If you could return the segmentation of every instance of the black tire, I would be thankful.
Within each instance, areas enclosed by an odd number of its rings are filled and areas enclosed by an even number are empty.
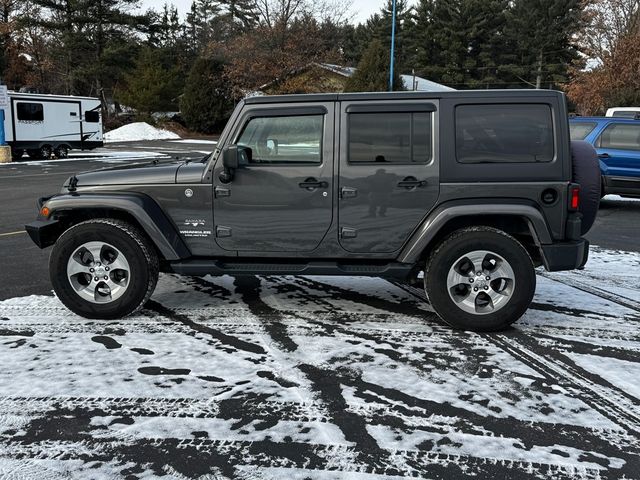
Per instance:
[[[59,145],[54,151],[54,153],[55,157],[59,159],[63,159],[68,157],[69,149],[70,148],[66,145]]]
[[[59,237],[52,250],[49,262],[50,278],[58,298],[73,312],[83,317],[97,319],[116,319],[131,314],[143,306],[153,293],[158,280],[159,266],[156,252],[145,236],[134,226],[126,222],[113,219],[94,219],[77,224],[68,229]],[[129,283],[121,297],[107,303],[93,303],[80,296],[73,287],[67,273],[67,265],[75,250],[89,242],[102,242],[111,245],[120,251],[127,260],[130,271]]]
[[[49,145],[42,145],[39,150],[40,154],[40,158],[47,160],[51,159],[53,152],[53,148]]]
[[[594,224],[602,195],[602,181],[599,160],[595,148],[587,142],[583,141],[571,141],[571,148],[573,167],[573,181],[580,185],[580,206],[579,211],[582,215],[582,224],[581,235],[586,234]]]
[[[454,232],[438,245],[427,261],[424,279],[426,293],[430,303],[438,315],[447,323],[456,328],[480,332],[503,330],[516,321],[526,312],[534,296],[536,285],[536,278],[533,263],[526,249],[514,238],[502,231],[489,227],[470,227]],[[511,283],[510,294],[501,306],[492,312],[493,302],[488,306],[486,312],[471,313],[465,310],[451,297],[458,291],[453,289],[451,295],[448,286],[448,275],[461,258],[478,251],[489,251],[506,261],[513,274],[513,283]],[[500,280],[486,280],[484,273],[479,279],[470,272],[465,279],[469,278],[476,281],[462,287],[462,297],[467,287],[470,294],[473,288],[479,288],[474,305],[483,304],[488,295],[482,291],[488,286],[491,292],[499,290]],[[486,263],[487,267],[486,271],[490,278],[492,263]],[[495,257],[487,256],[485,260],[491,260]]]
[[[11,153],[12,159],[13,161],[17,161],[21,159],[22,158],[24,154],[24,150],[22,149],[11,149]]]

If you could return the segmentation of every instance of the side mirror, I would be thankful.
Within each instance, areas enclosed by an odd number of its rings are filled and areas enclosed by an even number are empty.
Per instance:
[[[223,166],[226,168],[224,169],[232,171],[237,169],[239,165],[239,158],[238,153],[239,147],[236,145],[232,145],[225,148],[223,152]]]
[[[236,145],[230,145],[223,150],[223,154],[222,161],[224,169],[220,176],[220,180],[224,183],[228,183],[232,181],[234,177],[235,171],[239,168],[241,164],[248,164],[250,161],[252,156],[252,152],[250,148]]]

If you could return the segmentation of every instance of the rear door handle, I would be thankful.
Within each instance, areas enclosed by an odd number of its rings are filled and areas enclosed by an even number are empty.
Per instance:
[[[342,199],[349,198],[356,198],[358,193],[357,189],[356,188],[348,187],[342,187],[340,191],[340,195]]]
[[[602,159],[606,159],[610,158],[610,155],[607,153],[600,153],[602,154],[598,154],[598,157]]]
[[[403,180],[399,182],[398,182],[397,186],[401,188],[410,188],[423,187],[427,185],[427,181],[425,180],[418,180],[413,177],[408,177]]]
[[[314,178],[307,178],[306,180],[298,184],[300,188],[304,188],[309,190],[319,188],[327,188],[328,186],[328,182],[324,181],[319,181]]]

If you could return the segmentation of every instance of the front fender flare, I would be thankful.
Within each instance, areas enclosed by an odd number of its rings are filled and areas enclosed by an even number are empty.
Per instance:
[[[114,210],[130,214],[138,223],[166,260],[178,260],[190,257],[191,253],[172,222],[157,203],[147,195],[136,193],[71,193],[53,196],[44,203],[53,216],[80,210],[86,211],[97,210]]]
[[[396,260],[403,263],[416,263],[425,249],[438,233],[449,221],[463,216],[484,215],[498,215],[519,216],[526,220],[536,244],[549,244],[553,242],[551,234],[542,213],[532,205],[524,203],[476,203],[472,204],[456,202],[451,202],[440,206],[430,213],[413,234]]]

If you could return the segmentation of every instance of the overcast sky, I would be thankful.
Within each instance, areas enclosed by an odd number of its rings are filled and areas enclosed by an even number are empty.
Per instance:
[[[354,15],[354,23],[364,22],[371,14],[380,10],[384,5],[386,0],[353,0],[352,10]],[[148,8],[152,8],[160,10],[165,3],[174,4],[183,18],[191,6],[192,0],[142,0],[142,5],[145,10]]]

